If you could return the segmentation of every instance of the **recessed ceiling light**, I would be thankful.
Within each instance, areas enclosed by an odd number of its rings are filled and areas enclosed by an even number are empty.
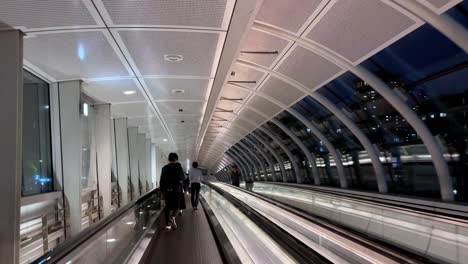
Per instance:
[[[130,90],[122,92],[126,95],[129,95],[136,94],[136,91],[134,90]]]
[[[181,119],[181,123],[184,123],[186,121],[182,120]]]
[[[182,89],[174,89],[173,88],[172,93],[183,93],[186,92]]]
[[[109,243],[115,242],[118,241],[114,238],[109,239],[105,240]]]
[[[166,142],[169,140],[165,138],[164,137],[163,141]]]
[[[183,109],[178,109],[179,112],[183,112]]]
[[[164,56],[164,60],[170,62],[178,62],[183,61],[183,57],[182,55],[174,54],[165,54]]]

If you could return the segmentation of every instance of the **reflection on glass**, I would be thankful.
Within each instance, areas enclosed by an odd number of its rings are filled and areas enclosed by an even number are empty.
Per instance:
[[[456,218],[446,217],[441,218],[430,214],[425,214],[406,210],[400,210],[395,207],[382,207],[378,200],[371,202],[341,196],[329,193],[264,183],[255,183],[253,191],[325,219],[330,222],[352,229],[366,236],[379,239],[422,255],[436,263],[465,263],[468,256],[468,227],[465,221]]]
[[[145,233],[153,224],[160,212],[160,194],[158,189],[144,200],[140,202],[133,208],[110,224],[103,234],[99,233],[90,239],[90,244],[83,249],[78,249],[65,258],[64,262],[68,261],[75,264],[80,263],[84,264],[99,263],[125,263],[125,260],[132,254],[135,247],[141,240]]]
[[[22,195],[25,196],[53,191],[51,147],[49,92],[49,85],[43,81],[26,71],[24,71],[23,112],[23,150],[22,156],[23,160],[22,181]]]
[[[398,85],[397,89],[429,128],[440,144],[449,165],[454,184],[456,199],[463,201],[468,201],[468,188],[465,177],[468,166],[468,129],[467,113],[468,99],[468,55],[454,44],[429,25],[425,25],[408,36],[369,59],[362,65],[380,76],[384,76]],[[419,186],[416,192],[421,193],[433,188],[432,186],[437,185],[437,178],[430,165],[430,156],[422,146],[415,145],[418,136],[403,127],[399,136],[394,138],[395,143],[400,146],[389,155],[391,171],[402,171],[401,190],[409,190],[408,185]],[[393,115],[387,115],[385,120],[389,123],[396,124],[400,121]],[[409,173],[418,175],[409,184],[405,176]],[[454,8],[451,12],[455,16],[459,8]],[[392,155],[396,152],[402,153],[399,155]],[[468,26],[468,19],[463,22]],[[411,167],[407,166],[411,162]]]

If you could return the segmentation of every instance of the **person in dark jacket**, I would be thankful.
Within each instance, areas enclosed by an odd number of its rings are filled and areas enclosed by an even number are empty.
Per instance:
[[[231,177],[232,185],[239,187],[240,183],[240,174],[237,165],[233,165],[232,168]]]
[[[175,153],[170,153],[168,159],[169,163],[162,168],[160,180],[161,200],[161,205],[164,209],[166,224],[166,229],[169,230],[172,228],[177,228],[176,218],[175,217],[177,213],[179,208],[181,187],[184,179],[184,174],[182,166],[177,161],[179,156]]]

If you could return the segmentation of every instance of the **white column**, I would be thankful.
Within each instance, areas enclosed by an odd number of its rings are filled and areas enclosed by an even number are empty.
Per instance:
[[[130,168],[129,151],[129,146],[127,128],[127,118],[121,118],[117,119],[114,119],[115,141],[116,157],[116,168],[117,168],[116,172],[119,185],[121,193],[121,200],[120,202],[121,206],[126,205],[131,199],[129,191]]]
[[[82,174],[81,163],[81,157],[80,112],[79,108],[80,100],[80,91],[81,81],[68,81],[58,83],[60,114],[60,123],[61,135],[63,174],[63,186],[65,201],[66,224],[69,226],[69,235],[73,236],[81,231],[81,192],[82,188],[81,181]]]
[[[145,134],[138,134],[137,140],[138,152],[139,176],[141,192],[140,196],[141,195],[147,192],[146,185],[146,159],[145,155],[146,153],[145,138]]]
[[[140,196],[139,189],[139,185],[138,162],[137,139],[138,129],[135,127],[129,127],[128,130],[128,142],[129,148],[130,172],[130,176],[132,188],[132,200],[134,200]]]
[[[22,156],[22,126],[23,118],[22,114],[23,102],[23,76],[22,72],[23,50],[23,33],[17,30],[0,32],[0,41],[1,45],[0,54],[0,78],[2,87],[0,89],[0,98],[2,98],[0,121],[2,127],[0,134],[0,166],[2,169],[2,184],[0,184],[0,210],[2,217],[0,224],[0,258],[2,263],[18,263],[19,259],[19,231],[21,198]]]
[[[152,158],[151,152],[152,154],[151,147],[151,140],[149,139],[145,139],[145,156],[146,160],[145,164],[146,172],[146,181],[148,185],[148,191],[154,188],[154,186],[152,183],[151,169],[152,165]]]
[[[97,160],[97,164],[99,195],[102,196],[102,209],[104,218],[111,213],[111,201],[112,197],[111,176],[112,153],[111,140],[111,119],[110,104],[95,105],[96,111],[96,142]]]

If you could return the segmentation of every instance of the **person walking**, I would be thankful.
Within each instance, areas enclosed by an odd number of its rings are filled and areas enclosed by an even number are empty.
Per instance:
[[[249,179],[245,181],[245,185],[246,189],[247,190],[252,192],[253,191],[254,181],[251,179]]]
[[[176,217],[175,217],[178,211],[180,201],[179,196],[180,191],[181,193],[181,184],[184,178],[184,173],[181,165],[177,161],[179,156],[175,153],[170,153],[168,157],[169,163],[162,168],[160,180],[161,200],[161,207],[164,207],[164,211],[166,223],[166,229],[169,230],[172,228],[177,229]]]
[[[189,179],[191,183],[191,203],[194,210],[198,210],[199,195],[200,191],[202,176],[203,175],[201,170],[197,168],[199,167],[197,162],[193,162],[192,164],[192,168],[189,173]]]
[[[240,174],[237,165],[233,165],[232,168],[231,177],[232,185],[239,187],[240,185]]]

